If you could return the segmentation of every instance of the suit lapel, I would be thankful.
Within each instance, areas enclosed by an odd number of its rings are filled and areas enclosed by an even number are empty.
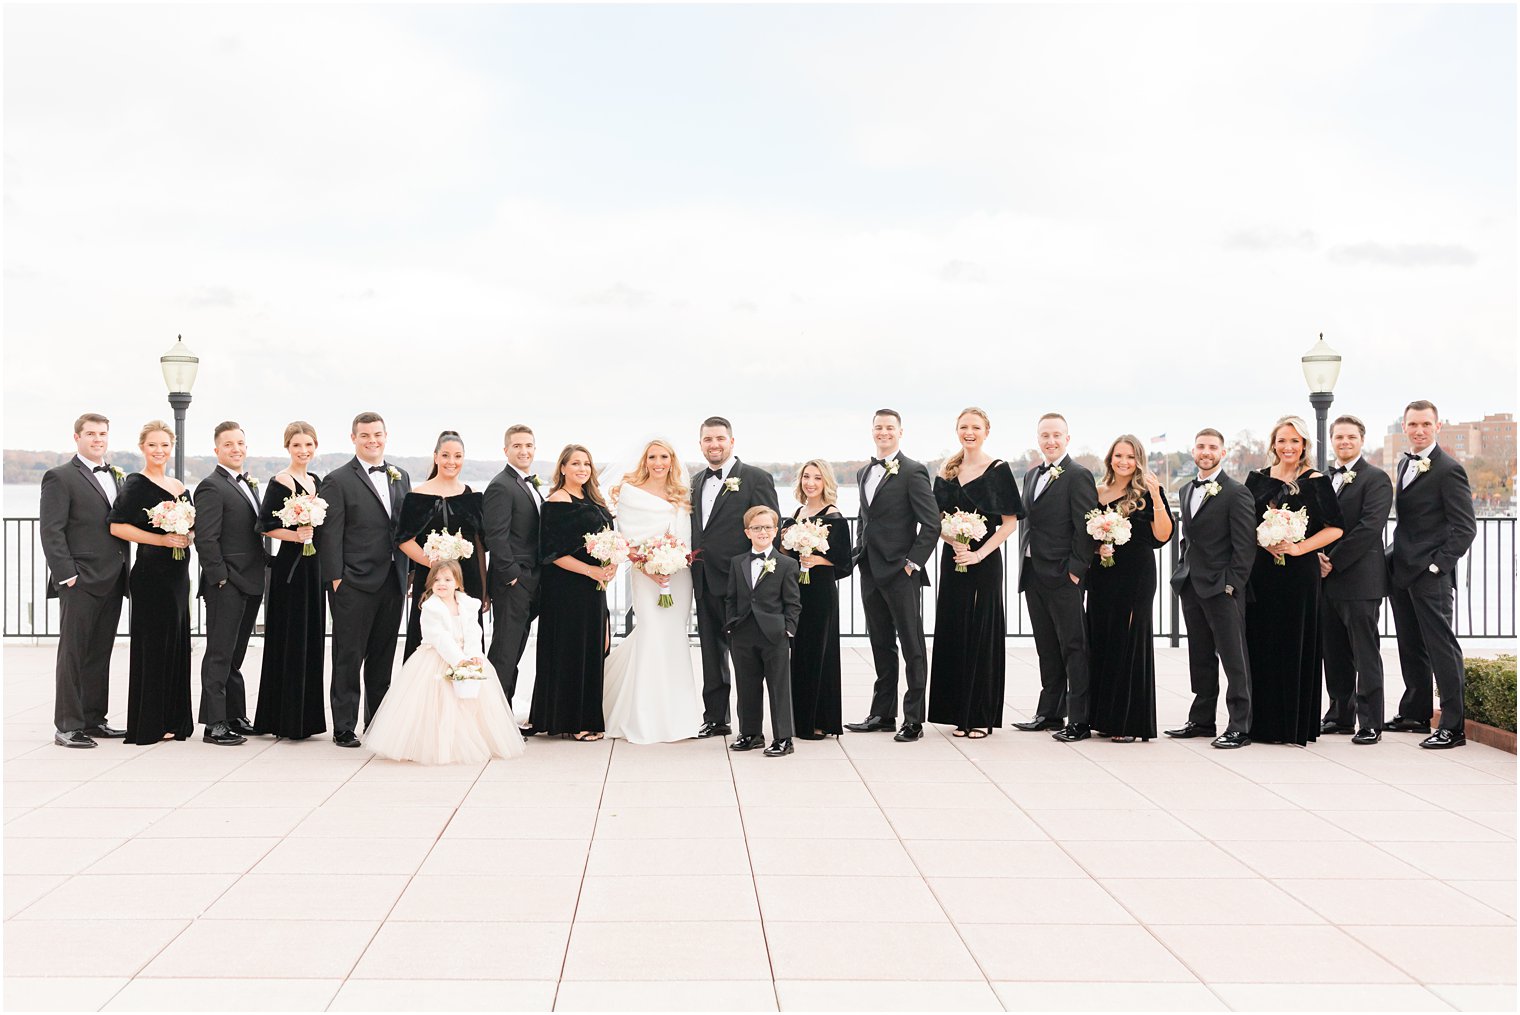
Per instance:
[[[76,456],[73,460],[75,467],[85,479],[88,484],[107,506],[111,507],[110,500],[94,478],[94,473]],[[111,473],[114,485],[114,474]],[[119,485],[116,491],[119,495]]]
[[[1196,512],[1190,514],[1194,520],[1208,507],[1211,501],[1217,499],[1218,494],[1212,495],[1208,494],[1206,488],[1204,494],[1199,504]],[[1221,477],[1216,477],[1216,481],[1219,482],[1221,495],[1226,487]]]
[[[237,480],[219,466],[214,469],[222,478],[225,484],[231,487],[233,497],[244,507],[253,511],[256,520],[257,512],[251,508],[249,496],[240,488]]]
[[[386,484],[389,507],[388,516],[393,519],[397,517],[399,511],[400,505],[398,498],[399,489],[398,491],[399,484],[390,479],[389,473],[390,467],[386,465],[386,474],[387,480]]]
[[[356,457],[351,460],[351,467],[358,476],[363,487],[375,498],[377,503],[384,510],[385,504],[371,483],[367,469],[359,459]]]
[[[703,520],[703,528],[705,529],[712,519],[717,517],[729,496],[728,483],[731,478],[736,478],[741,466],[740,462],[736,457],[733,461],[733,466],[722,480],[714,500],[712,512],[712,517]]]

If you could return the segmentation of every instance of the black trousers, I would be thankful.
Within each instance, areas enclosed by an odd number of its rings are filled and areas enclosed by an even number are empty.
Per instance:
[[[695,597],[695,601],[702,666],[704,723],[717,723],[728,724],[730,720],[730,690],[732,686],[729,658],[730,646],[728,636],[725,632],[725,607],[723,595],[711,595],[711,579],[703,593]]]
[[[1360,729],[1382,730],[1384,723],[1384,676],[1378,627],[1381,599],[1334,599],[1321,594],[1320,626],[1326,690],[1329,703],[1323,721]]]
[[[1066,718],[1072,725],[1089,721],[1090,673],[1088,661],[1085,614],[1081,587],[1067,580],[1057,587],[1046,586],[1031,578],[1025,594],[1040,669],[1041,689],[1035,714],[1050,719]]]
[[[110,660],[125,589],[124,580],[107,595],[97,595],[75,588],[60,589],[60,635],[55,671],[55,729],[66,733],[104,724],[108,708]]]
[[[876,674],[870,714],[894,720],[897,715],[898,648],[900,644],[906,676],[906,688],[901,701],[904,724],[924,723],[928,665],[922,611],[921,586],[917,578],[898,570],[884,577],[873,575],[867,558],[863,555],[857,571],[868,635]]]
[[[365,592],[345,582],[329,596],[333,625],[330,701],[334,734],[356,731],[358,723],[361,671],[364,690],[364,720],[367,727],[389,686],[399,634],[403,600],[399,584],[388,580],[378,591]]]
[[[206,646],[201,668],[202,689],[197,721],[207,725],[224,722],[230,718],[245,718],[250,714],[246,704],[245,683],[241,668],[256,620],[261,600],[261,595],[247,595],[228,583],[222,586],[204,589],[206,632]]]
[[[730,642],[737,690],[739,734],[746,736],[762,735],[765,704],[768,695],[773,739],[786,739],[794,736],[794,726],[790,678],[790,641],[783,635],[779,642],[767,638],[751,615],[739,623],[731,634]]]
[[[1400,701],[1398,714],[1404,718],[1428,722],[1433,713],[1432,674],[1440,693],[1441,707],[1440,728],[1461,733],[1465,727],[1464,693],[1465,673],[1462,652],[1454,632],[1454,591],[1449,574],[1421,576],[1407,589],[1392,589],[1390,603],[1395,624],[1399,657],[1405,689]]]
[[[520,662],[525,650],[532,622],[538,611],[538,580],[536,575],[522,575],[515,584],[498,586],[492,590],[493,633],[487,656],[496,673],[510,705],[518,682]]]
[[[1226,679],[1227,732],[1249,733],[1251,721],[1250,673],[1245,643],[1245,612],[1244,589],[1231,596],[1223,593],[1206,598],[1200,597],[1190,582],[1183,585],[1181,601],[1187,628],[1191,685],[1195,697],[1188,719],[1199,726],[1215,728],[1219,687],[1219,669],[1222,664]]]

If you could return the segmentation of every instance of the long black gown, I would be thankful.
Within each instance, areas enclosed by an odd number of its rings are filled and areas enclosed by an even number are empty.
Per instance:
[[[829,549],[822,555],[830,561],[830,566],[810,568],[810,582],[801,586],[801,610],[792,644],[790,667],[793,711],[796,737],[806,740],[821,739],[825,734],[842,735],[840,631],[838,581],[849,576],[852,570],[852,546],[849,525],[834,505],[826,505],[815,517],[828,525]],[[782,522],[781,534],[804,518],[800,507],[794,516]],[[780,551],[796,559],[799,555],[784,548]]]
[[[957,730],[990,729],[1004,725],[1006,615],[1004,597],[1003,547],[977,565],[969,565],[965,573],[956,572],[953,548],[942,543],[927,718],[928,722],[955,726]],[[957,479],[934,478],[934,490],[940,511],[947,514],[959,510],[974,512],[987,518],[987,536],[970,544],[971,551],[979,550],[995,532],[1005,514],[1023,518],[1025,511],[1013,473],[1007,463],[998,459],[973,481],[963,484]]]
[[[254,723],[256,731],[296,740],[325,732],[324,662],[326,613],[317,555],[304,555],[301,543],[281,541],[276,556],[272,560],[269,587],[264,606],[265,626],[264,647]],[[261,531],[290,528],[275,515],[296,492],[273,478],[266,484],[260,526]],[[312,489],[300,492],[320,493],[320,478],[311,474]],[[314,528],[313,544],[321,539],[321,526]]]
[[[584,536],[612,525],[611,512],[587,498],[574,498],[569,502],[545,501],[540,518],[540,610],[536,650],[536,671],[528,724],[536,731],[549,734],[605,731],[603,700],[603,671],[610,631],[606,592],[597,589],[596,580],[563,568],[552,562],[565,555],[597,567],[601,564],[584,550]]]
[[[130,576],[130,655],[126,744],[147,745],[160,742],[168,733],[183,741],[194,729],[191,701],[191,673],[189,549],[182,560],[173,560],[173,548],[137,544]],[[161,502],[171,502],[177,498],[139,472],[125,478],[109,516],[109,522],[129,524],[147,532],[168,534],[149,523],[147,511]],[[190,502],[188,490],[177,499]]]
[[[483,495],[472,491],[467,485],[464,493],[450,497],[414,492],[407,493],[401,506],[396,538],[398,544],[414,538],[421,547],[433,531],[441,531],[461,535],[475,546],[474,555],[458,561],[464,576],[464,592],[484,604],[484,575],[486,567],[485,549],[481,536],[483,525]],[[429,567],[411,562],[411,588],[403,660],[408,659],[421,643],[420,602],[425,590]]]
[[[1131,524],[1130,541],[1114,548],[1113,565],[1104,568],[1097,556],[1087,571],[1088,660],[1090,665],[1092,706],[1090,721],[1092,728],[1116,737],[1127,736],[1150,740],[1156,736],[1156,693],[1153,630],[1153,610],[1158,579],[1154,550],[1165,543],[1155,538],[1152,527],[1157,511],[1147,497],[1127,516]],[[1159,506],[1162,511],[1171,512],[1163,490]],[[1099,505],[1106,510],[1123,498]]]
[[[1246,611],[1246,642],[1251,674],[1252,740],[1303,745],[1317,739],[1322,708],[1321,691],[1322,656],[1318,628],[1321,579],[1317,553],[1286,557],[1284,565],[1276,565],[1273,556],[1258,546],[1251,575]],[[1289,492],[1286,484],[1262,470],[1249,473],[1245,483],[1254,496],[1257,520],[1268,506],[1308,509],[1307,539],[1326,527],[1344,527],[1330,477],[1299,478],[1297,494]]]

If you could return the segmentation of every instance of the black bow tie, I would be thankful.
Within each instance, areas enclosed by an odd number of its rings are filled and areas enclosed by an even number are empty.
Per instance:
[[[723,471],[720,467],[716,469],[710,468],[706,471],[709,478],[715,478],[721,480],[723,477]]]
[[[94,473],[110,472],[110,466],[106,465],[92,467],[91,471]]]
[[[1042,476],[1048,472],[1055,467],[1054,463],[1044,463],[1037,467],[1039,472]]]
[[[249,482],[249,476],[245,473],[236,474],[236,481],[248,484]]]
[[[380,465],[368,467],[368,473],[372,474],[377,473],[381,473],[386,471],[386,465]]]
[[[1342,474],[1348,471],[1348,467],[1339,465],[1331,468],[1330,472],[1332,476]]]
[[[888,460],[881,458],[871,458],[871,466],[880,466],[885,468]]]
[[[1196,478],[1192,481],[1192,485],[1195,489],[1206,486],[1214,481],[1200,478]]]
[[[1419,461],[1423,456],[1414,452],[1405,452],[1403,457],[1411,461]]]
[[[526,476],[523,481],[528,484],[536,486],[538,477],[534,474]]]
[[[752,552],[750,555],[751,560],[763,560],[767,558],[769,554],[762,552]]]

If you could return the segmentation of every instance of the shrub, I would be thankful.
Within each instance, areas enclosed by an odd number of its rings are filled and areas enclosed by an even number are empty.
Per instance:
[[[1517,693],[1516,656],[1507,654],[1491,658],[1470,658],[1465,661],[1466,684],[1465,689],[1465,710],[1468,718],[1494,727],[1512,732],[1516,732],[1516,711]]]

